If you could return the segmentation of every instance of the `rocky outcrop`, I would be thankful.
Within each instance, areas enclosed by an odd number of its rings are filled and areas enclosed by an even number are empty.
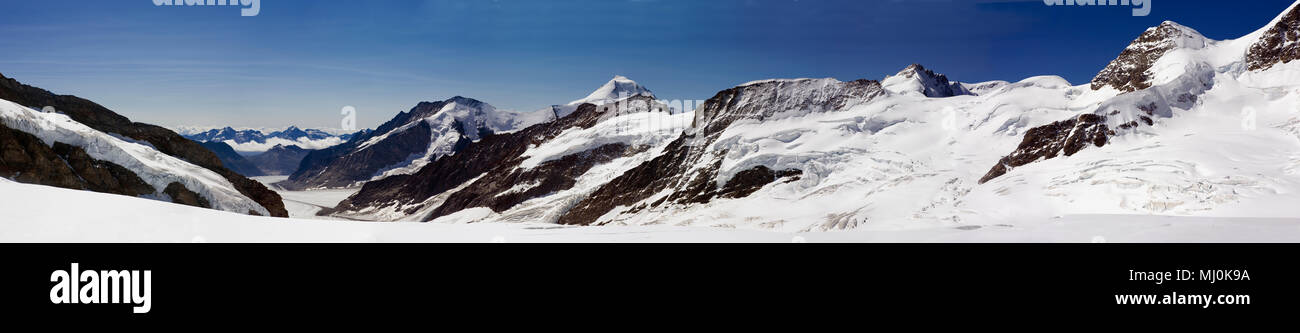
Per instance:
[[[70,117],[74,120],[98,131],[116,134],[129,139],[146,142],[162,153],[178,158],[215,172],[230,181],[241,194],[255,201],[276,217],[287,217],[288,213],[279,195],[258,182],[249,179],[223,166],[222,162],[214,153],[195,142],[184,138],[172,131],[158,126],[134,122],[98,104],[75,96],[65,95],[57,95],[45,90],[22,84],[15,80],[0,75],[0,98],[22,105],[39,109],[49,106]]]
[[[1115,134],[1105,123],[1107,117],[1093,114],[1085,114],[1074,118],[1034,128],[1027,131],[1023,140],[1016,150],[1001,159],[978,183],[982,184],[1003,175],[1011,169],[1041,160],[1051,159],[1060,155],[1071,156],[1091,144],[1100,147],[1106,145],[1109,137]]]
[[[718,192],[718,196],[722,198],[741,198],[746,197],[762,188],[763,187],[780,179],[789,177],[790,181],[797,180],[802,171],[795,169],[790,169],[779,171],[775,171],[765,166],[759,166],[750,169],[742,171],[733,176]]]
[[[209,201],[196,193],[188,189],[183,185],[174,181],[168,185],[164,190],[164,194],[168,195],[172,200],[173,203],[181,204],[205,208],[211,208]],[[249,215],[257,215],[256,213],[250,211]]]
[[[1283,14],[1278,22],[1267,30],[1256,43],[1252,44],[1247,53],[1246,60],[1249,70],[1263,70],[1279,64],[1284,64],[1300,58],[1300,6],[1296,6],[1288,12]]]

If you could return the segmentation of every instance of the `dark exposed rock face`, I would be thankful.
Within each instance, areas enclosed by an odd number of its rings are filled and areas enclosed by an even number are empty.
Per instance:
[[[54,152],[64,159],[85,184],[85,190],[135,196],[155,193],[155,189],[140,178],[131,170],[111,162],[96,160],[89,156],[82,148],[56,142],[53,147]]]
[[[211,208],[210,202],[196,193],[189,190],[183,185],[177,182],[172,182],[164,189],[164,193],[171,197],[173,203],[181,204],[205,208]],[[250,215],[256,215],[256,213],[250,211]]]
[[[312,150],[304,149],[295,145],[285,146],[281,145],[277,145],[263,153],[245,158],[262,172],[267,175],[287,175],[291,174],[298,169],[302,161]]]
[[[667,204],[682,204],[705,203],[720,196],[731,198],[744,197],[778,178],[797,175],[799,170],[772,171],[764,167],[740,172],[720,188],[716,181],[724,152],[717,154],[705,150],[736,120],[745,119],[763,120],[780,113],[795,110],[810,112],[841,110],[849,106],[869,101],[884,94],[879,82],[868,80],[846,82],[815,80],[777,80],[757,83],[725,90],[711,98],[697,111],[694,134],[684,134],[666,147],[661,155],[628,171],[605,184],[575,206],[559,219],[560,224],[588,225],[615,208],[625,206],[637,210],[646,208],[638,203],[666,190],[671,190],[671,194],[650,204],[654,207]]]
[[[793,177],[802,174],[802,170],[791,169],[776,172],[765,166],[757,166],[757,167],[737,173],[734,177],[729,180],[718,193],[721,198],[741,198],[746,197],[780,178]]]
[[[1284,14],[1279,22],[1267,30],[1259,40],[1251,46],[1246,55],[1246,60],[1249,70],[1264,70],[1278,64],[1284,64],[1300,58],[1300,10],[1300,6]]]
[[[1131,92],[1151,87],[1151,67],[1157,60],[1168,52],[1180,46],[1178,41],[1182,39],[1203,42],[1204,38],[1195,31],[1172,22],[1165,22],[1159,26],[1149,29],[1132,42],[1121,54],[1099,73],[1092,81],[1091,89],[1096,90],[1109,86],[1124,92]]]
[[[30,134],[12,129],[0,123],[0,177],[9,178],[20,182],[47,185],[75,189],[85,189],[84,183],[64,160],[42,141],[38,138]]]
[[[239,154],[231,147],[226,143],[219,141],[212,141],[210,142],[200,142],[202,146],[212,151],[221,160],[224,167],[242,175],[248,177],[263,176],[267,174],[251,161]]]
[[[554,121],[532,126],[516,132],[483,136],[479,141],[466,145],[455,154],[446,156],[430,163],[414,174],[393,176],[366,183],[358,193],[340,203],[335,211],[347,212],[369,207],[418,204],[481,176],[476,182],[453,194],[429,216],[422,218],[429,220],[471,207],[486,207],[499,211],[504,211],[526,200],[573,187],[575,180],[593,166],[624,155],[636,148],[620,144],[605,145],[595,149],[546,162],[527,170],[520,170],[519,165],[525,159],[521,156],[532,146],[544,143],[570,128],[590,128],[609,115],[600,108],[591,104],[583,104],[573,113]],[[508,192],[518,184],[536,184],[522,192]],[[634,97],[633,99],[649,102],[650,97]],[[419,207],[414,205],[406,214],[413,214]]]
[[[70,95],[56,95],[48,91],[22,84],[12,79],[0,75],[0,98],[22,105],[39,109],[48,106],[54,107],[57,111],[66,114],[74,120],[99,131],[107,133],[113,133],[136,140],[147,142],[162,153],[184,160],[215,172],[230,181],[238,191],[267,209],[274,217],[287,217],[288,213],[279,195],[258,182],[249,179],[224,167],[220,159],[212,152],[195,142],[184,138],[174,132],[158,126],[132,122],[127,118],[117,114],[93,102]]]
[[[57,142],[51,147],[33,135],[0,125],[0,177],[9,178],[19,182],[131,196],[139,196],[153,194],[157,191],[127,168],[110,162],[93,159],[81,148]]]
[[[1026,134],[1018,148],[1009,155],[1002,158],[978,183],[982,184],[1007,173],[1012,168],[1022,166],[1043,159],[1051,159],[1060,155],[1071,156],[1090,145],[1103,146],[1108,142],[1108,138],[1114,134],[1105,123],[1107,117],[1094,114],[1085,114],[1074,118],[1030,129]]]
[[[684,164],[690,152],[690,147],[686,144],[690,137],[683,135],[668,146],[663,154],[624,173],[604,185],[560,218],[559,223],[564,224],[585,225],[593,223],[598,218],[616,207],[633,205],[652,196],[662,190],[677,185],[682,175],[678,171],[685,168]],[[678,191],[674,196],[694,199],[696,195],[677,195]],[[697,183],[713,184],[700,178]],[[662,200],[653,204],[657,206],[663,204]],[[716,167],[710,171],[716,172]],[[701,173],[708,175],[708,171]]]

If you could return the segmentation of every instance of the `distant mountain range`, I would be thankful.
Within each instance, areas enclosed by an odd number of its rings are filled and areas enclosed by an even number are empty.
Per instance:
[[[247,177],[288,175],[296,171],[303,158],[312,151],[341,144],[359,135],[366,133],[370,130],[348,131],[333,129],[304,129],[293,126],[278,130],[245,128],[237,129],[230,127],[219,128],[186,126],[176,129],[182,136],[199,143],[216,153],[226,167]]]
[[[263,152],[278,146],[298,146],[304,149],[312,150],[321,149],[340,144],[349,140],[356,135],[367,132],[366,130],[350,131],[335,129],[304,129],[294,126],[290,126],[284,129],[268,129],[246,128],[182,126],[175,129],[178,133],[187,138],[199,142],[224,142],[236,151],[244,155],[252,155]]]

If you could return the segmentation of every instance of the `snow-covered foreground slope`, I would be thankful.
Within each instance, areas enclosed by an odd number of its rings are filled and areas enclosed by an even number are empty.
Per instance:
[[[227,179],[212,171],[160,152],[147,143],[126,140],[120,137],[103,133],[81,124],[62,114],[38,111],[4,100],[0,100],[0,119],[6,126],[38,137],[47,145],[52,146],[57,142],[81,148],[92,158],[117,164],[129,170],[157,191],[151,197],[161,200],[172,200],[164,192],[171,183],[178,183],[201,196],[215,209],[241,213],[255,212],[265,216],[270,215],[267,209],[242,194]],[[23,206],[15,206],[17,211]]]
[[[1023,225],[997,225],[979,228],[936,228],[909,230],[791,233],[715,228],[660,226],[626,227],[582,227],[532,223],[497,223],[465,224],[349,222],[267,218],[235,214],[135,198],[17,183],[0,179],[0,211],[6,212],[0,223],[0,242],[140,242],[163,243],[216,242],[504,242],[513,243],[542,242],[753,242],[780,243],[875,242],[1290,242],[1300,242],[1300,219],[1198,218],[1182,217],[1085,215],[1043,220]]]

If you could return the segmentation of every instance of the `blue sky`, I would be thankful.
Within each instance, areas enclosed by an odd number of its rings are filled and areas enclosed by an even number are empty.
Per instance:
[[[883,78],[915,62],[960,81],[1017,80],[1036,75],[1060,75],[1077,85],[1087,81],[1144,29],[1168,19],[1183,23],[1214,39],[1232,39],[1258,29],[1286,8],[1292,0],[1212,1],[1153,0],[1151,16],[1135,17],[1124,7],[1048,7],[1041,1],[922,0],[842,1],[788,0],[480,0],[342,1],[262,0],[260,16],[242,18],[235,7],[155,7],[150,0],[76,1],[4,0],[0,21],[0,73],[55,92],[85,96],[137,121],[166,125],[339,127],[339,110],[348,104],[358,109],[358,125],[371,128],[421,101],[439,100],[458,95],[476,98],[501,108],[528,111],[581,98],[617,74],[631,77],[665,99],[707,99],[721,90],[755,79],[800,77]]]

